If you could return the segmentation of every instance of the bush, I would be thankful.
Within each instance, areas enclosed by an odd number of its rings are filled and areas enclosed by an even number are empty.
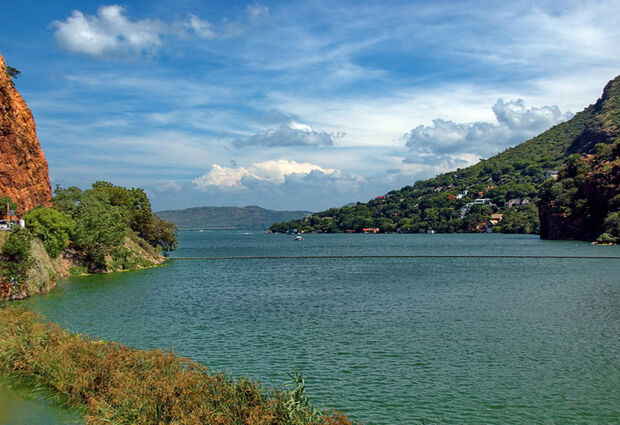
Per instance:
[[[7,298],[10,294],[12,286],[20,286],[24,283],[28,269],[33,264],[33,260],[31,256],[31,249],[32,241],[30,233],[24,229],[13,230],[4,243],[0,255],[0,280],[3,284],[2,288],[3,296]]]
[[[602,233],[597,239],[597,243],[602,244],[612,244],[616,242],[617,240],[617,238],[615,238],[611,235],[608,233]]]
[[[52,208],[39,207],[30,211],[23,217],[27,227],[32,234],[43,242],[46,251],[51,258],[57,258],[67,246],[70,238],[71,238],[76,226],[74,220],[67,214],[62,213]]]

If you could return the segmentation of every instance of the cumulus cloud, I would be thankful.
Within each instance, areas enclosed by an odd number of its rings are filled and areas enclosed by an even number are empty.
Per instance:
[[[486,157],[533,137],[554,125],[571,118],[573,114],[569,112],[562,113],[557,106],[548,106],[527,108],[522,99],[506,102],[500,98],[492,108],[496,118],[496,123],[485,122],[461,123],[436,118],[431,126],[420,125],[409,132],[405,134],[406,146],[410,148],[413,154],[404,161],[408,163],[431,163],[436,164],[452,162],[458,167],[472,162],[475,158]]]
[[[295,178],[309,175],[314,172],[318,172],[327,175],[338,174],[339,172],[334,169],[326,169],[318,165],[309,163],[299,163],[294,161],[281,159],[262,162],[253,164],[247,167],[224,167],[214,163],[209,172],[204,175],[193,180],[195,187],[199,189],[203,189],[213,186],[242,189],[256,182],[263,182],[275,184],[283,184],[289,178]]]
[[[104,59],[116,57],[138,56],[144,54],[154,54],[163,44],[162,39],[166,36],[176,36],[183,37],[192,36],[205,39],[226,38],[237,36],[245,32],[248,28],[269,16],[269,8],[256,4],[246,7],[246,24],[226,22],[219,31],[210,23],[190,13],[185,21],[165,22],[155,19],[132,20],[127,17],[125,7],[118,5],[100,6],[96,15],[89,15],[75,9],[64,21],[53,21],[50,26],[55,29],[55,38],[61,47],[71,52]]]
[[[291,121],[278,127],[260,131],[250,137],[243,139],[236,139],[233,143],[235,147],[265,146],[269,147],[282,146],[330,146],[334,143],[331,134],[321,131],[316,131],[306,124],[291,120]]]
[[[113,54],[153,52],[161,45],[160,33],[164,30],[164,25],[161,21],[147,19],[136,21],[132,21],[125,16],[125,10],[121,5],[100,6],[96,15],[86,15],[76,9],[65,21],[54,21],[51,26],[56,28],[55,35],[57,42],[63,47],[69,51],[96,57],[101,57]]]

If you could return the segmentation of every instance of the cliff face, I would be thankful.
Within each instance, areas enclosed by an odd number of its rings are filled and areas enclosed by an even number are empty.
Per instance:
[[[11,79],[7,73],[4,59],[0,54],[0,196],[8,196],[20,206],[19,212],[22,213],[38,206],[51,206],[52,193],[48,173],[48,165],[37,138],[34,119],[30,110],[21,96],[14,87]]]

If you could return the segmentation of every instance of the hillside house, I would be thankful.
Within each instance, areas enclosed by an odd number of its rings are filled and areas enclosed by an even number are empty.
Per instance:
[[[504,206],[510,208],[517,206],[521,206],[530,205],[531,201],[527,198],[514,198],[507,201]]]
[[[363,228],[362,231],[366,234],[371,234],[369,233],[375,234],[379,232],[379,228]]]
[[[475,199],[473,204],[475,205],[479,205],[488,204],[490,203],[490,198],[477,198],[479,199]]]

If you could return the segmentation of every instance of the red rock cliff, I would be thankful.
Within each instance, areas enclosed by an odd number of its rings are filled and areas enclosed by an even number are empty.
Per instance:
[[[48,173],[48,165],[37,138],[33,115],[24,100],[14,87],[11,79],[7,73],[4,59],[0,54],[0,196],[9,196],[14,201],[19,204],[21,213],[38,206],[51,206],[52,193]]]

